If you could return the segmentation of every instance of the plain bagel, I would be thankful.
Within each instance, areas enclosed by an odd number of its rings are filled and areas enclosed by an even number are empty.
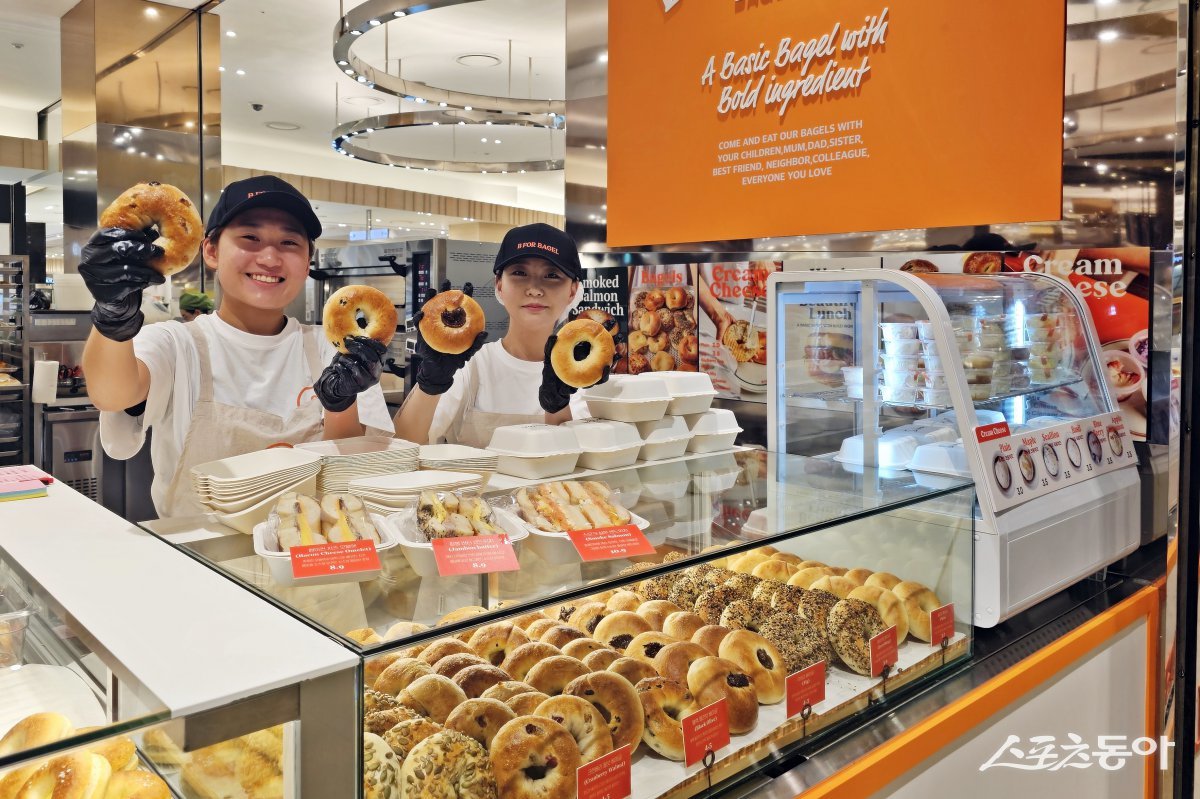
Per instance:
[[[611,367],[615,351],[615,345],[612,335],[599,323],[590,319],[580,318],[564,324],[557,334],[557,339],[550,353],[551,365],[556,375],[567,385],[576,388],[586,388],[594,385],[603,379],[605,369]]]

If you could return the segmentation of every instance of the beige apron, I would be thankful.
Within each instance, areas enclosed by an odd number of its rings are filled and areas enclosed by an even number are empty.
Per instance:
[[[464,388],[463,400],[456,415],[449,426],[446,435],[447,442],[473,447],[486,448],[490,443],[493,431],[498,427],[532,423],[545,424],[545,413],[541,411],[534,414],[509,414],[484,412],[476,409],[476,400],[479,389],[479,376],[476,362],[472,359],[468,361],[463,370]]]
[[[310,392],[302,393],[310,400],[300,405],[287,419],[268,412],[218,403],[213,400],[213,378],[207,338],[198,325],[188,324],[184,327],[192,336],[197,349],[200,372],[200,392],[183,445],[177,469],[166,493],[166,506],[160,514],[165,517],[202,514],[209,511],[197,501],[191,486],[190,469],[202,463],[264,449],[275,443],[298,443],[319,440],[323,429],[322,406]],[[313,337],[305,333],[302,329],[304,351],[313,380],[319,376],[323,368]]]

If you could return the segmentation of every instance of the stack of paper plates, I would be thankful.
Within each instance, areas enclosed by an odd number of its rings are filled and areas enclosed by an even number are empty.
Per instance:
[[[297,448],[318,455],[321,460],[321,468],[318,480],[319,493],[346,492],[349,481],[379,475],[388,475],[416,470],[419,462],[419,446],[410,442],[385,436],[363,436],[346,439],[299,444]]]
[[[482,484],[486,485],[490,477],[496,470],[498,459],[497,454],[489,450],[454,444],[421,445],[419,455],[420,469],[467,472],[478,474]]]
[[[478,491],[481,485],[478,475],[461,472],[434,470],[424,470],[403,474],[396,474],[359,479],[350,482],[348,491],[361,498],[365,506],[372,512],[389,514],[416,503],[422,491]]]
[[[199,500],[220,512],[231,513],[246,509],[282,492],[289,487],[301,483],[317,474],[321,467],[321,458],[313,453],[291,448],[275,448],[196,465],[190,471],[191,484]]]

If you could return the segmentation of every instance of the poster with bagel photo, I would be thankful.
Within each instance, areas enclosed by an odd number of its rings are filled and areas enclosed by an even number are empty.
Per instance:
[[[692,268],[699,306],[701,368],[709,374],[719,397],[764,402],[767,382],[767,338],[766,281],[770,274],[782,268],[782,261],[743,261],[694,264]]]
[[[630,291],[626,371],[631,374],[655,371],[699,371],[699,347],[697,337],[695,289],[689,284],[690,272],[687,265],[643,265],[634,267]]]

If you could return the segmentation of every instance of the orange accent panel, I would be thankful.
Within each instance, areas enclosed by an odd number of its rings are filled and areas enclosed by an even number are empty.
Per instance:
[[[878,747],[802,794],[805,799],[842,799],[847,796],[869,797],[912,770],[980,724],[1008,707],[1084,657],[1131,624],[1142,618],[1147,619],[1148,653],[1156,652],[1160,598],[1153,586],[1143,589],[1118,605],[990,680],[903,733]],[[1156,666],[1147,663],[1147,707],[1153,707]],[[1148,737],[1157,738],[1152,711],[1147,711]],[[1152,787],[1152,779],[1147,774],[1146,787]]]
[[[1052,0],[1008,0],[986,3],[939,0],[887,4],[872,0],[765,2],[681,0],[667,12],[660,0],[610,0],[608,67],[608,244],[625,246],[762,237],[1057,219],[1062,215],[1062,152],[1065,3]]]

